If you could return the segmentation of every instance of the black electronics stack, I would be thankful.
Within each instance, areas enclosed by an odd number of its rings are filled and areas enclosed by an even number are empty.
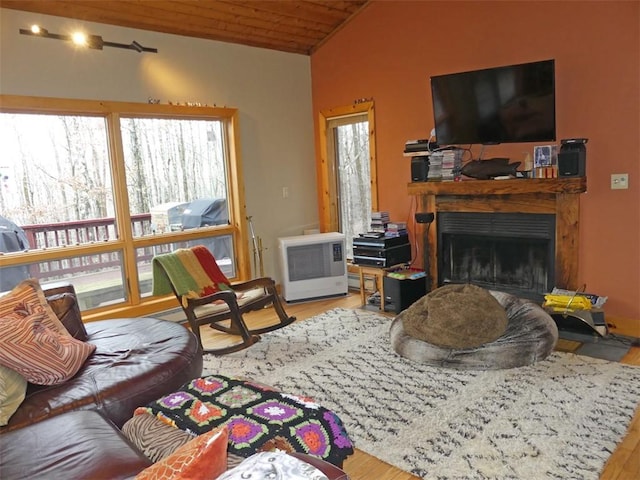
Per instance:
[[[388,237],[383,233],[369,232],[353,238],[353,264],[383,268],[410,262],[411,260],[411,249],[408,234],[402,234],[392,237]]]

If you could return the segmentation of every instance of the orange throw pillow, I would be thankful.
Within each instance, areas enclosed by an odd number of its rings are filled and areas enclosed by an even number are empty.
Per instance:
[[[227,454],[228,432],[227,427],[223,426],[200,435],[178,449],[171,455],[147,468],[136,476],[134,480],[213,480],[227,470]]]

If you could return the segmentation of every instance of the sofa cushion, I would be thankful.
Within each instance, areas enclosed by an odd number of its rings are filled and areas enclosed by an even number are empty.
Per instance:
[[[66,413],[20,429],[5,433],[0,438],[0,470],[2,478],[17,480],[46,480],[57,479],[74,480],[78,479],[111,480],[132,478],[152,463],[136,450],[113,424],[96,412],[90,411],[79,411]]]
[[[14,370],[0,365],[0,426],[7,425],[10,418],[18,408],[24,399],[26,394],[27,386],[27,381],[24,377]]]
[[[15,370],[25,377],[31,383],[42,385],[56,385],[64,382],[73,377],[95,349],[95,345],[79,341],[70,336],[66,331],[62,332],[46,326],[46,313],[40,311],[20,318],[6,317],[0,319],[0,330],[3,334],[0,338],[0,363]]]
[[[215,479],[227,469],[227,464],[226,460],[227,450],[228,431],[226,427],[219,427],[199,436],[195,437],[186,444],[180,447],[172,454],[149,467],[135,477],[135,480],[208,480]]]

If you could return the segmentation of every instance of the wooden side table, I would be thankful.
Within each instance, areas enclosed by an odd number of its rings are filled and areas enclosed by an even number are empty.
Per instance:
[[[366,305],[366,298],[365,277],[368,276],[373,277],[375,291],[377,290],[380,294],[381,299],[380,304],[380,310],[384,312],[385,310],[384,306],[385,302],[384,285],[384,278],[388,272],[403,266],[403,264],[387,267],[380,267],[365,265],[357,265],[359,273],[359,283],[362,306]]]

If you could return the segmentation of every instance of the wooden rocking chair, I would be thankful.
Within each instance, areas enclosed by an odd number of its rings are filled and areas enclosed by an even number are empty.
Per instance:
[[[161,295],[173,292],[177,298],[186,316],[191,329],[196,336],[204,353],[225,354],[237,351],[248,347],[260,340],[260,334],[272,331],[293,323],[296,319],[287,315],[275,287],[275,282],[270,277],[263,277],[240,283],[231,284],[218,266],[213,256],[206,247],[200,245],[186,249],[179,249],[172,253],[156,256],[153,260],[153,295]],[[203,324],[228,334],[241,336],[241,341],[228,346],[216,349],[204,349],[200,329]],[[249,329],[243,318],[243,313],[261,309],[271,304],[279,318],[277,323],[257,329]]]

